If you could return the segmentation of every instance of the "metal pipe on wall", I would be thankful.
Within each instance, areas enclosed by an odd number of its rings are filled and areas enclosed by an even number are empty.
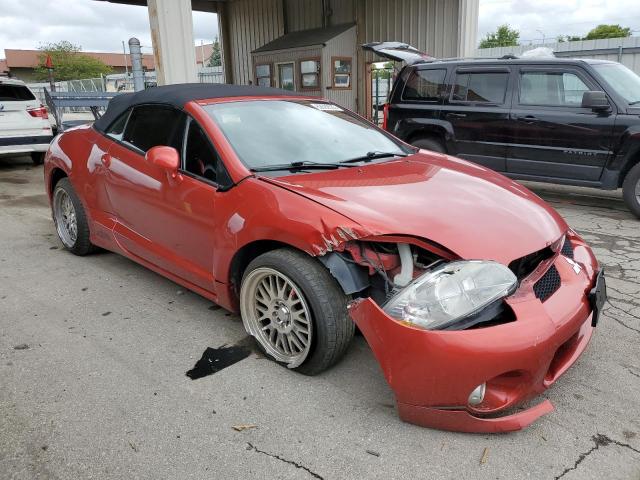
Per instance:
[[[137,38],[133,37],[129,39],[129,49],[131,58],[132,70],[134,86],[134,91],[140,91],[145,89],[144,81],[144,74],[143,70],[141,49],[140,42]]]

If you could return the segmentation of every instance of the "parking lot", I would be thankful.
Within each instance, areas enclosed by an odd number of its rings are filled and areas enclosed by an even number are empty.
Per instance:
[[[82,259],[66,252],[55,234],[42,181],[42,169],[26,158],[0,159],[0,479],[171,478],[313,478],[334,479],[353,478],[640,479],[640,222],[626,210],[619,193],[536,184],[527,185],[552,204],[591,245],[607,272],[610,300],[590,346],[573,368],[544,395],[557,409],[524,431],[501,435],[458,434],[421,428],[399,421],[393,397],[365,340],[358,335],[345,359],[336,367],[317,377],[303,377],[277,365],[256,353],[214,374],[193,381],[186,374],[209,347],[238,344],[251,346],[239,319],[200,297],[118,255],[102,252]]]

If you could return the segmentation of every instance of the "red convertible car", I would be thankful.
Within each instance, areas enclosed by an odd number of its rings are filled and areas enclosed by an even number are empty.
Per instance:
[[[524,187],[476,164],[409,146],[344,108],[324,100],[271,89],[223,85],[174,85],[118,96],[95,124],[72,129],[54,139],[45,160],[45,179],[56,229],[66,249],[84,256],[98,247],[120,253],[240,315],[245,328],[271,359],[307,375],[318,374],[338,361],[346,350],[357,326],[362,331],[396,396],[401,419],[421,425],[458,431],[493,432],[521,429],[552,409],[548,400],[525,410],[512,409],[547,389],[574,363],[589,341],[606,296],[604,277],[590,248],[555,211]]]

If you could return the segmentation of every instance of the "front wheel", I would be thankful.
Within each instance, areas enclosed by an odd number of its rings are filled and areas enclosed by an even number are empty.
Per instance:
[[[639,218],[640,218],[640,163],[632,168],[628,173],[623,184],[623,197],[626,204],[633,214]]]
[[[253,336],[267,355],[278,362],[307,375],[315,375],[325,370],[337,362],[345,352],[354,334],[354,325],[347,313],[347,297],[325,267],[304,253],[289,249],[280,249],[263,254],[250,263],[243,276],[240,294],[240,306],[243,323],[247,332]]]

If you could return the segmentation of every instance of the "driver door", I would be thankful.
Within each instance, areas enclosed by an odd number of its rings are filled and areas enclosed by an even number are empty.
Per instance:
[[[186,174],[173,178],[164,170],[148,162],[145,157],[146,151],[155,146],[162,145],[174,147],[180,152],[183,164],[187,163],[185,157],[194,155],[187,128],[192,124],[183,113],[169,107],[155,105],[136,107],[131,115],[121,142],[115,143],[109,151],[110,161],[107,189],[116,220],[114,236],[119,246],[132,256],[138,258],[151,266],[174,275],[210,292],[214,291],[213,259],[214,237],[214,209],[217,190],[215,184]],[[206,154],[198,153],[206,162]]]

